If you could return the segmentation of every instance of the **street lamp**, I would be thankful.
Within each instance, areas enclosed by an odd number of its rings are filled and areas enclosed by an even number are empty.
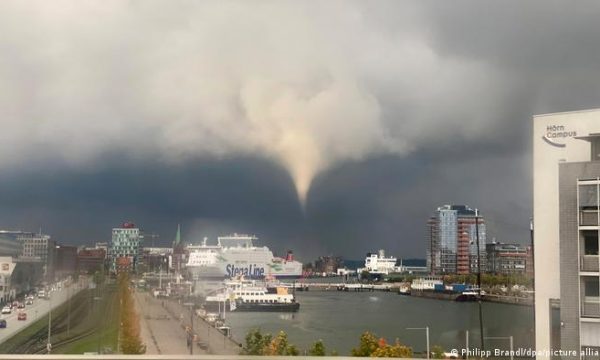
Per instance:
[[[97,347],[97,352],[100,353],[101,340],[102,336],[101,337],[99,333]],[[93,296],[93,302],[95,308],[95,306],[96,301],[98,301],[102,299],[102,297],[95,296],[94,298]],[[104,331],[104,329],[101,330]]]
[[[51,329],[52,313],[51,296],[52,295],[48,294],[49,306],[49,314],[48,327],[48,331],[47,350],[48,354],[52,353],[51,352]]]
[[[513,347],[513,335],[506,337],[485,337],[485,339],[494,340],[509,340],[510,352],[510,360],[513,360],[514,354]]]
[[[189,336],[190,340],[190,355],[193,355],[193,348],[194,344],[193,343],[194,337],[193,318],[193,306],[196,304],[189,302],[188,302],[181,305],[190,307],[190,332]]]
[[[406,328],[406,330],[425,330],[426,334],[426,347],[427,351],[426,358],[429,360],[430,358],[430,350],[429,331],[429,327],[427,326],[428,327],[414,328]]]

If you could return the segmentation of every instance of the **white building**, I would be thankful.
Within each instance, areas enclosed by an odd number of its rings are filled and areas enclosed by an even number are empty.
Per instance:
[[[11,286],[11,276],[16,265],[13,261],[12,257],[8,256],[2,256],[0,259],[0,302],[5,303],[10,299],[14,299],[15,295],[16,295],[15,291]]]
[[[586,337],[585,331],[590,331],[590,325],[595,328],[594,332],[600,331],[600,319],[580,319],[586,322],[585,326],[559,320],[551,314],[556,312],[556,306],[561,296],[561,266],[570,261],[578,266],[581,259],[576,255],[569,259],[564,259],[567,253],[563,252],[561,260],[561,235],[560,231],[561,211],[575,206],[576,202],[559,205],[559,197],[563,196],[566,188],[559,186],[559,168],[564,168],[563,163],[590,162],[590,142],[578,138],[600,133],[600,110],[587,110],[562,113],[538,115],[533,117],[533,196],[535,287],[535,308],[536,350],[543,351],[560,348],[561,334],[575,325],[582,339]],[[573,302],[572,296],[561,302],[561,314],[567,310],[567,304]],[[577,308],[579,293],[571,294],[577,297],[574,301]],[[575,212],[570,221],[575,222],[578,216]],[[598,277],[597,272],[590,276]],[[590,345],[580,343],[580,346]],[[566,217],[562,214],[563,222]],[[563,239],[567,236],[563,234]],[[563,277],[567,274],[563,272]]]

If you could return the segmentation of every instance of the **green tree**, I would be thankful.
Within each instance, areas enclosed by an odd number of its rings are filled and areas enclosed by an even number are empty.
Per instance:
[[[434,359],[442,359],[445,357],[443,348],[441,346],[437,345],[434,345],[431,350],[431,354]]]
[[[312,348],[309,351],[309,355],[314,356],[325,356],[326,354],[326,350],[323,342],[320,338],[318,341],[314,343]]]
[[[250,355],[282,355],[295,356],[300,354],[296,346],[289,343],[288,338],[286,333],[281,330],[275,338],[270,334],[262,334],[260,329],[252,329],[247,334],[245,338],[245,344],[243,354]]]
[[[245,339],[244,354],[249,355],[263,355],[263,351],[271,341],[271,335],[269,334],[263,335],[260,330],[261,329],[251,329],[246,335]]]

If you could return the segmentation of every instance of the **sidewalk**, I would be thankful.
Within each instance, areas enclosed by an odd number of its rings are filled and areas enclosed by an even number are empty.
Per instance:
[[[146,354],[184,355],[190,352],[187,342],[187,336],[178,318],[173,318],[161,304],[161,301],[153,298],[145,293],[135,292],[136,305],[140,318],[140,333],[142,340],[147,347]],[[202,353],[199,348],[194,348],[194,354]]]
[[[199,341],[207,345],[208,354],[225,355],[239,355],[242,348],[232,339],[223,335],[220,331],[209,324],[201,318],[194,314],[194,325],[193,323],[194,332],[198,337]],[[182,319],[184,326],[190,326],[190,309],[184,306],[175,301],[164,300],[165,307],[169,312],[171,316]],[[194,347],[194,354],[199,353],[200,348],[197,346]]]

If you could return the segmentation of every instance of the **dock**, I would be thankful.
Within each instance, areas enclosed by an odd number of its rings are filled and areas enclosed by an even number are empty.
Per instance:
[[[379,291],[397,291],[400,285],[395,283],[377,284],[345,283],[319,283],[315,282],[309,283],[304,282],[302,283],[282,283],[280,284],[296,291],[351,291],[356,292]]]

